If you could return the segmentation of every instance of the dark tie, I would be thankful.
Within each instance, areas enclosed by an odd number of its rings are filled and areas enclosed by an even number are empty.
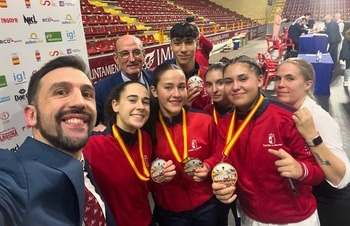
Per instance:
[[[103,213],[102,209],[97,200],[95,196],[85,187],[85,208],[84,215],[83,219],[84,219],[85,226],[106,226],[106,220],[103,214]]]

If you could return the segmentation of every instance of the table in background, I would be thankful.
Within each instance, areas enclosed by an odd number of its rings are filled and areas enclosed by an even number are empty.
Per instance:
[[[306,35],[301,35],[299,38],[299,53],[302,54],[315,54],[319,50],[323,53],[327,53],[328,39],[328,35],[324,34],[304,34]]]
[[[317,62],[316,59],[316,54],[299,54],[298,57],[306,60],[312,64],[314,68],[315,72],[314,91],[314,95],[320,96],[323,95],[330,95],[330,84],[333,72],[334,64],[331,57],[329,53],[323,53],[321,62]]]

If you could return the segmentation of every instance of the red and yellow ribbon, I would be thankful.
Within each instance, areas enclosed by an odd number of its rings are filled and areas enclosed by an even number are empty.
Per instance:
[[[174,156],[178,162],[182,162],[183,160],[187,159],[188,155],[187,142],[187,132],[186,117],[186,113],[184,108],[182,108],[182,119],[183,137],[183,155],[181,158],[179,152],[174,143],[170,135],[169,130],[168,130],[160,111],[159,112],[159,119],[166,136],[168,142],[170,146],[172,152]]]
[[[218,124],[217,113],[214,105],[213,111],[213,115],[214,121],[216,125]]]
[[[236,113],[236,108],[234,111],[232,115],[232,117],[229,128],[228,133],[226,140],[226,146],[224,150],[223,155],[227,157],[232,148],[238,139],[238,138],[251,119],[262,103],[264,99],[263,95],[260,95],[260,96],[257,102],[253,108],[249,113],[247,117],[245,118],[243,122],[235,133],[233,137],[232,136],[234,128]]]
[[[116,127],[116,125],[113,125],[112,128],[113,135],[114,137],[118,142],[122,150],[125,155],[131,166],[135,172],[138,178],[143,181],[147,181],[150,179],[150,175],[149,170],[146,166],[144,158],[143,150],[142,145],[142,134],[140,129],[137,130],[138,136],[139,151],[140,157],[142,163],[143,173],[144,175],[141,174],[137,168],[135,163],[128,151],[126,146]]]

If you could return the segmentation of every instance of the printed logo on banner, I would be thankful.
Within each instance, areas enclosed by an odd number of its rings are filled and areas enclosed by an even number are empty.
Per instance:
[[[25,23],[27,23],[29,26],[33,24],[37,24],[38,23],[36,19],[34,14],[31,16],[27,16],[23,15],[24,24]]]
[[[0,8],[7,8],[7,1],[5,0],[0,0]]]
[[[61,1],[59,1],[59,5],[62,7],[67,6],[75,6],[75,4],[71,2]]]
[[[8,86],[7,85],[6,76],[4,75],[0,75],[0,88]]]
[[[66,14],[66,16],[64,20],[63,19],[62,24],[75,24],[76,22],[72,17],[70,14]]]
[[[49,52],[49,56],[53,57],[65,55],[63,51],[59,50],[54,50]]]
[[[40,0],[40,4],[43,6],[57,6],[57,5],[54,1],[50,0]]]
[[[0,18],[0,22],[3,23],[18,23],[18,18],[14,17],[10,18],[10,17],[7,18],[3,17],[5,18]]]
[[[42,18],[42,22],[48,23],[51,22],[55,23],[60,22],[60,20],[52,18],[53,17],[45,17],[47,18]]]
[[[30,0],[25,0],[26,9],[27,8],[31,8],[31,4]]]
[[[22,101],[27,99],[28,93],[27,95],[27,90],[23,89],[21,89],[20,88],[19,93],[18,95],[14,95],[15,101]]]
[[[35,57],[37,62],[40,62],[41,60],[41,55],[39,50],[36,50],[35,53]]]
[[[9,37],[8,38],[2,39],[0,39],[0,44],[4,44],[19,43],[23,41],[21,40],[15,40]]]
[[[11,56],[11,60],[13,65],[19,65],[20,64],[20,60],[18,54],[19,53],[12,53]]]
[[[9,121],[10,116],[9,112],[5,111],[4,112],[0,112],[0,120],[2,123],[3,124],[7,124],[10,120]]]
[[[15,83],[15,85],[24,84],[22,83],[27,83],[27,81],[26,76],[24,71],[18,73],[15,73],[17,72],[13,73],[13,79]]]
[[[3,96],[5,97],[0,97],[0,103],[4,103],[10,101],[11,100],[10,96]]]
[[[14,137],[18,136],[18,134],[15,127],[13,127],[4,131],[0,132],[0,142],[4,142],[4,141],[12,139]]]
[[[67,53],[68,55],[78,53],[82,51],[79,49],[73,49],[69,48],[68,50],[67,48]]]
[[[29,40],[24,43],[27,44],[39,44],[44,42],[44,41],[43,39],[39,39],[37,34],[33,32],[30,34]]]
[[[75,30],[70,30],[72,31],[66,31],[66,36],[68,41],[76,41],[76,35]]]
[[[46,40],[47,43],[56,42],[61,42],[62,40],[62,36],[61,32],[57,31],[58,32],[45,32],[45,36]]]

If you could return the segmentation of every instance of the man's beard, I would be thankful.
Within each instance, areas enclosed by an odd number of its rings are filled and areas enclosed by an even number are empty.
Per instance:
[[[74,154],[81,150],[86,144],[87,143],[89,138],[89,134],[90,134],[94,125],[91,115],[87,113],[83,110],[75,109],[76,110],[72,110],[58,113],[59,114],[55,115],[55,119],[53,123],[55,124],[55,130],[56,134],[54,134],[54,131],[47,131],[42,124],[41,115],[39,111],[37,111],[37,128],[40,132],[43,137],[47,140],[55,147],[58,149]],[[86,135],[86,137],[81,138],[77,138],[68,136],[64,136],[62,129],[59,125],[60,125],[61,118],[66,114],[73,113],[83,113],[89,116],[89,123],[90,125]]]

